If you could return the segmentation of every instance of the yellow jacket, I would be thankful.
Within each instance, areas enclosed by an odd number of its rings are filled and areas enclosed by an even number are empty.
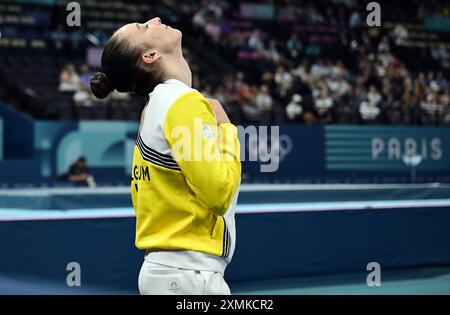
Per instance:
[[[234,252],[235,236],[234,216],[241,174],[241,165],[239,157],[239,143],[236,126],[228,123],[217,126],[214,112],[208,101],[197,91],[177,80],[171,79],[157,86],[151,94],[146,107],[134,149],[131,190],[133,206],[136,213],[136,246],[149,252],[146,259],[153,262],[178,268],[217,271],[223,273]]]

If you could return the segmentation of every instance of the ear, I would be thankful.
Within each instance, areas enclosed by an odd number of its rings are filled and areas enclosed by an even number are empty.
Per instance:
[[[162,57],[157,52],[156,50],[149,50],[145,52],[142,57],[142,61],[146,64],[152,64],[157,61],[157,60]]]

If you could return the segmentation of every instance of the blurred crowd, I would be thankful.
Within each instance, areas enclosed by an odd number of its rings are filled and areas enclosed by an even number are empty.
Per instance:
[[[341,46],[343,58],[327,58],[313,51],[317,48],[301,39],[301,33],[294,31],[284,38],[258,28],[251,31],[237,31],[231,26],[236,14],[225,0],[202,1],[199,7],[191,7],[193,24],[207,35],[213,44],[235,54],[237,60],[247,58],[257,65],[252,68],[256,73],[238,69],[235,73],[230,74],[221,84],[214,86],[206,84],[202,87],[204,93],[223,102],[239,121],[259,121],[267,124],[289,121],[307,124],[352,123],[371,124],[430,124],[437,125],[450,124],[450,107],[449,82],[442,70],[411,71],[406,63],[391,52],[393,47],[402,47],[408,38],[408,30],[400,24],[395,27],[391,39],[377,29],[371,30],[363,27],[361,13],[357,10],[344,11],[341,6],[336,10],[329,6],[321,11],[309,1],[303,6],[290,6],[290,1],[286,1],[278,18],[282,20],[296,20],[308,23],[325,23],[339,27],[345,27],[348,31],[342,34],[337,46]],[[449,16],[450,6],[444,2],[438,2],[435,7],[419,5],[415,15],[408,18],[419,19],[432,11],[434,15]],[[434,59],[449,59],[449,52],[444,48],[436,48],[431,50]]]
[[[232,65],[234,71],[216,74],[220,79],[215,82],[205,79],[195,55],[186,49],[185,53],[192,69],[194,86],[208,97],[219,99],[236,123],[249,123],[277,124],[287,122],[307,124],[333,124],[338,123],[359,124],[450,125],[450,90],[448,78],[442,69],[416,66],[411,69],[411,59],[400,58],[396,51],[403,48],[408,39],[408,29],[398,22],[389,35],[380,28],[368,28],[363,25],[365,17],[354,0],[330,1],[336,6],[316,4],[310,1],[281,1],[276,12],[276,28],[260,28],[239,15],[238,2],[218,0],[206,0],[193,4],[188,1],[175,2],[182,12],[188,16],[193,29],[204,34],[209,41],[202,43]],[[73,104],[77,107],[95,105],[98,101],[90,94],[89,83],[92,73],[87,64],[80,65],[78,72],[73,64],[68,64],[61,70],[59,92],[73,94]],[[419,20],[426,16],[449,16],[450,5],[441,1],[434,1],[432,6],[418,3],[412,11],[399,12],[393,7],[390,14],[400,21],[406,22]],[[330,25],[332,36],[306,37],[295,21],[301,21],[302,25]],[[444,47],[433,47],[430,55],[435,61],[450,60],[450,52]],[[53,35],[56,44],[64,38],[64,32],[58,28]],[[126,94],[116,92],[111,95],[111,99],[128,100]],[[108,36],[100,33],[95,36],[104,42]]]
[[[60,72],[59,77],[58,93],[62,95],[66,95],[71,99],[72,111],[72,118],[76,120],[80,118],[79,116],[80,108],[89,108],[95,110],[95,106],[101,106],[113,102],[121,104],[125,109],[127,106],[127,102],[131,99],[130,94],[120,92],[115,90],[105,99],[97,99],[92,93],[90,87],[90,81],[93,76],[93,71],[89,65],[85,62],[79,62],[78,68],[74,63],[70,62],[63,66]],[[192,71],[193,81],[194,88],[199,85],[201,71],[196,57],[187,49],[183,49],[183,53],[185,58],[188,62]],[[140,113],[138,113],[137,117],[140,117]]]
[[[94,97],[90,89],[90,81],[93,75],[88,64],[84,63],[80,66],[78,71],[73,63],[68,63],[63,68],[60,74],[58,91],[61,93],[67,93],[72,95],[72,100],[75,107],[83,106],[87,107],[95,105],[98,102],[105,102]],[[114,89],[109,99],[118,100],[128,100],[130,96],[126,93],[121,93],[115,90]]]
[[[267,123],[286,120],[308,124],[323,123],[362,123],[407,124],[419,125],[424,124],[450,124],[450,106],[449,83],[442,71],[434,71],[411,73],[403,63],[389,52],[389,46],[382,42],[375,53],[358,53],[355,60],[356,70],[351,71],[339,60],[319,58],[312,62],[305,58],[292,68],[277,62],[275,70],[267,70],[263,72],[259,84],[249,84],[243,71],[239,71],[227,78],[224,83],[214,87],[206,85],[203,92],[207,93],[209,97],[216,98],[231,107],[232,112],[239,112],[239,118],[248,121],[260,121]],[[277,112],[283,113],[277,117]]]

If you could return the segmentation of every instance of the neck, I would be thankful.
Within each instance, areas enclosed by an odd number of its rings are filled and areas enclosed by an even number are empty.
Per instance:
[[[192,76],[191,71],[187,62],[182,55],[180,56],[168,56],[166,60],[166,72],[165,70],[166,75],[164,76],[163,80],[176,79],[183,82],[190,87],[192,86]]]

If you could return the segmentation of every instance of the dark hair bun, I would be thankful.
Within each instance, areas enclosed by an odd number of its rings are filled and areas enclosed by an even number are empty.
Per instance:
[[[102,98],[106,98],[109,94],[111,92],[115,89],[114,85],[106,74],[102,72],[95,72],[90,82],[90,86],[93,93],[95,97],[102,99]]]

